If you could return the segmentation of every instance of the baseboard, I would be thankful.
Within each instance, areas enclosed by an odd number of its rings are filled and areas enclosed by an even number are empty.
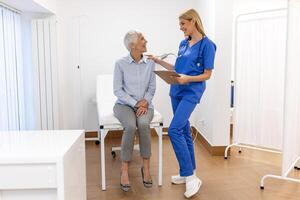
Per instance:
[[[225,153],[226,146],[212,146],[201,134],[195,127],[192,127],[193,130],[196,134],[197,132],[197,139],[207,150],[212,156],[224,156],[224,151]],[[227,155],[230,155],[230,151],[228,151],[229,154]]]

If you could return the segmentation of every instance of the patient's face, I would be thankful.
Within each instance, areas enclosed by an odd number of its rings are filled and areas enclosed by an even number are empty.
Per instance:
[[[135,50],[140,52],[143,53],[147,51],[147,46],[146,48],[147,41],[143,35],[141,34],[138,38],[136,42],[137,43],[134,43],[133,47]]]

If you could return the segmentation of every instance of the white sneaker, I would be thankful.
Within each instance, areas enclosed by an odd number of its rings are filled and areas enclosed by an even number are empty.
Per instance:
[[[196,194],[199,190],[202,184],[202,182],[197,176],[193,175],[186,177],[186,192],[184,194],[185,197],[188,198],[189,198]]]
[[[178,185],[179,184],[185,184],[186,182],[186,177],[179,176],[181,175],[179,174],[177,175],[175,175],[171,176],[171,183],[174,184]],[[196,175],[196,171],[194,169],[193,174],[194,175]]]
[[[186,177],[183,177],[178,174],[179,175],[175,175],[171,176],[171,183],[174,184],[178,185],[179,184],[185,184],[186,182]]]

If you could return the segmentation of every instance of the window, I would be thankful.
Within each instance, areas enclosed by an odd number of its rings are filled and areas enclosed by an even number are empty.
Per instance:
[[[0,5],[0,130],[21,130],[25,129],[24,108],[23,76],[22,59],[21,36],[21,29],[20,14],[17,13],[7,8],[5,8]]]

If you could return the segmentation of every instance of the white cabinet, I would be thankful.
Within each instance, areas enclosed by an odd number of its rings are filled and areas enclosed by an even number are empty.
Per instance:
[[[67,131],[31,131],[9,132],[0,132],[0,200],[86,200],[86,179],[85,154],[84,131],[80,130]]]

